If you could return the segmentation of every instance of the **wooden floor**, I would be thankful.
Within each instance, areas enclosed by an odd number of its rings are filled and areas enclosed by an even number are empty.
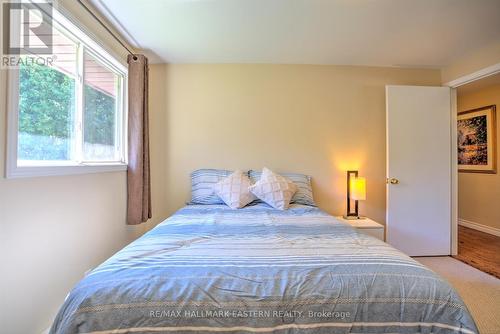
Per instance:
[[[485,233],[459,225],[458,234],[458,255],[453,257],[469,265],[494,276],[500,279],[500,237]]]

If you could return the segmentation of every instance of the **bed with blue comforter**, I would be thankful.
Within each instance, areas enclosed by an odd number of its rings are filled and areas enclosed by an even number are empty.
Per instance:
[[[256,204],[234,211],[223,205],[188,205],[97,267],[74,288],[65,301],[51,328],[52,333],[363,333],[478,333],[472,317],[454,289],[432,271],[383,242],[358,232],[315,207],[296,205],[285,211],[278,211],[264,204]]]

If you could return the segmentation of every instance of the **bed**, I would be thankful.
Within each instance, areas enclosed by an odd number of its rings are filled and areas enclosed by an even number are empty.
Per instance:
[[[382,241],[360,233],[313,206],[293,204],[287,211],[276,210],[262,203],[235,210],[223,205],[188,205],[97,267],[75,286],[65,301],[52,326],[50,333],[271,333],[478,333],[471,315],[454,289],[432,271]]]

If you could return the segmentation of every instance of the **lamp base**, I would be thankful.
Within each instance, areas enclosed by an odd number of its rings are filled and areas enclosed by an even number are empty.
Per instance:
[[[344,215],[343,218],[347,220],[362,220],[366,218],[367,217],[359,216],[355,216],[351,215],[351,216]]]

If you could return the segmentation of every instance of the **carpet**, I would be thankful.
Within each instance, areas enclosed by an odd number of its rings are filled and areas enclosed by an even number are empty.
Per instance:
[[[474,268],[451,257],[415,257],[414,259],[420,262],[438,274],[449,282],[458,292],[467,306],[474,319],[479,330],[480,334],[500,334],[500,280],[492,276]]]

